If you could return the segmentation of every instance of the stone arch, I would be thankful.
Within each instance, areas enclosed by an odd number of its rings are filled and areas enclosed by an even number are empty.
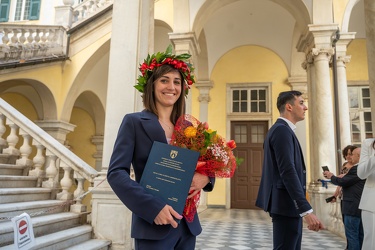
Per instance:
[[[65,102],[63,109],[62,108],[61,120],[69,122],[72,110],[75,105],[78,98],[81,94],[87,91],[91,92],[95,95],[97,100],[100,102],[102,107],[105,107],[107,89],[108,79],[109,49],[110,51],[110,40],[108,40],[100,47],[93,54],[87,61],[75,78],[71,88],[68,93]],[[88,95],[82,95],[85,97]]]
[[[154,41],[154,51],[164,51],[171,42],[170,42],[168,33],[174,32],[173,31],[172,27],[165,22],[161,20],[155,19]]]
[[[86,111],[92,118],[95,124],[95,134],[98,135],[104,135],[105,113],[104,107],[101,102],[99,98],[96,94],[91,91],[85,91],[79,95],[75,103],[74,102],[74,107],[77,107],[82,109]]]
[[[343,17],[341,31],[344,32],[348,32],[349,25],[350,21],[351,14],[355,5],[361,1],[359,0],[349,0],[346,6]]]
[[[12,79],[0,83],[0,93],[16,93],[21,95],[28,99],[32,104],[37,114],[39,120],[57,120],[57,107],[55,99],[51,91],[46,85],[41,82],[31,79]]]

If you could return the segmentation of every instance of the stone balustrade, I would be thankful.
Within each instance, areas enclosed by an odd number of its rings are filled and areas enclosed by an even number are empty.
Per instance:
[[[38,59],[43,59],[50,58],[52,59],[66,56],[66,30],[61,26],[33,25],[28,25],[6,24],[7,23],[0,25],[0,35],[1,39],[0,44],[0,62],[1,64],[14,62],[23,63],[30,61],[34,61]]]
[[[29,175],[38,177],[37,186],[53,189],[53,198],[60,200],[75,200],[75,204],[71,206],[71,211],[76,212],[86,211],[86,207],[82,204],[83,194],[85,193],[84,186],[85,181],[90,182],[92,187],[95,178],[99,175],[97,171],[77,156],[62,144],[27,118],[22,114],[0,98],[0,148],[3,154],[7,155],[12,159],[16,159],[15,164],[19,166],[24,166]],[[23,144],[18,147],[20,140]],[[74,187],[73,183],[78,183]]]
[[[73,18],[72,22],[74,26],[76,22],[77,23],[78,23],[87,18],[99,12],[108,6],[112,4],[113,4],[113,0],[86,0],[81,3],[73,8]]]

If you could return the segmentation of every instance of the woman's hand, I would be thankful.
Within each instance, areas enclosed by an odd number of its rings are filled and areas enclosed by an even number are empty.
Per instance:
[[[175,211],[171,206],[167,205],[165,205],[165,206],[159,213],[154,220],[155,224],[158,225],[166,225],[170,224],[173,228],[177,228],[178,224],[175,220],[174,218],[178,219],[182,219],[182,216]]]
[[[187,197],[188,199],[193,197],[210,182],[210,180],[208,176],[195,172],[191,185],[189,192],[189,196]]]

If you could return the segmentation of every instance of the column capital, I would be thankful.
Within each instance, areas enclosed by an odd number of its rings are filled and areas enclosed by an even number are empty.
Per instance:
[[[211,101],[209,94],[210,89],[213,87],[213,82],[211,81],[200,81],[198,82],[197,82],[195,87],[199,90],[199,94],[198,101],[201,102],[205,102],[207,103]]]
[[[305,76],[293,76],[288,78],[289,85],[292,87],[292,90],[296,90],[302,92],[304,96],[305,100],[306,99],[308,95],[307,91],[307,77]]]
[[[177,54],[188,53],[192,55],[193,57],[197,56],[200,52],[200,47],[197,39],[194,32],[187,32],[185,33],[169,33],[169,38],[172,42],[174,46],[176,53]]]
[[[70,133],[71,132],[73,132],[76,126],[70,123],[62,121],[54,120],[39,120],[34,122],[36,124],[44,130],[61,143],[65,145],[66,135]]]
[[[196,88],[201,89],[211,89],[213,86],[214,85],[212,81],[206,80],[208,81],[200,81],[202,80],[199,81],[194,84]]]
[[[340,37],[336,44],[336,49],[337,57],[339,57],[346,56],[347,48],[347,47],[351,42],[351,41],[355,39],[355,36],[356,32],[348,32],[346,33],[340,33]]]
[[[299,52],[303,52],[307,54],[314,48],[320,49],[327,48],[331,48],[332,46],[332,38],[333,36],[336,32],[338,28],[338,24],[310,24],[312,25],[308,25],[308,28],[302,36],[300,37],[296,47]]]

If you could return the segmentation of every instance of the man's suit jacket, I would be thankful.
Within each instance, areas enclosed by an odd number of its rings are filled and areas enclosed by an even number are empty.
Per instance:
[[[292,217],[300,217],[301,214],[311,209],[310,205],[306,199],[306,171],[301,147],[295,134],[286,122],[282,119],[278,119],[268,132],[264,144],[264,158],[261,182],[256,203],[256,205],[269,213]]]
[[[362,195],[359,207],[360,209],[368,211],[375,213],[375,205],[374,207],[375,199],[375,150],[372,146],[372,144],[375,139],[373,138],[371,139],[367,139],[362,143],[360,160],[357,171],[358,176],[362,179],[366,179],[366,181]]]
[[[357,169],[358,165],[355,165],[349,170],[347,174],[341,178],[334,176],[331,177],[331,182],[336,185],[338,185],[342,187],[343,196],[342,201],[342,214],[352,216],[361,217],[361,210],[359,209],[359,205],[361,197],[365,182],[365,180],[361,180],[357,175]]]
[[[113,152],[111,158],[107,175],[108,181],[113,190],[122,202],[133,212],[131,237],[139,239],[143,239],[160,240],[166,237],[173,228],[169,225],[155,225],[154,219],[166,204],[164,201],[147,193],[143,187],[138,184],[140,180],[152,146],[154,141],[167,143],[164,131],[161,126],[156,115],[147,111],[137,112],[139,113],[126,114],[119,129]],[[190,230],[193,235],[198,235],[202,230],[197,214],[192,223],[187,223]],[[136,182],[130,179],[130,171],[131,163],[134,169]],[[212,185],[207,185],[206,191],[212,191]],[[210,183],[214,184],[214,178],[212,178]]]

